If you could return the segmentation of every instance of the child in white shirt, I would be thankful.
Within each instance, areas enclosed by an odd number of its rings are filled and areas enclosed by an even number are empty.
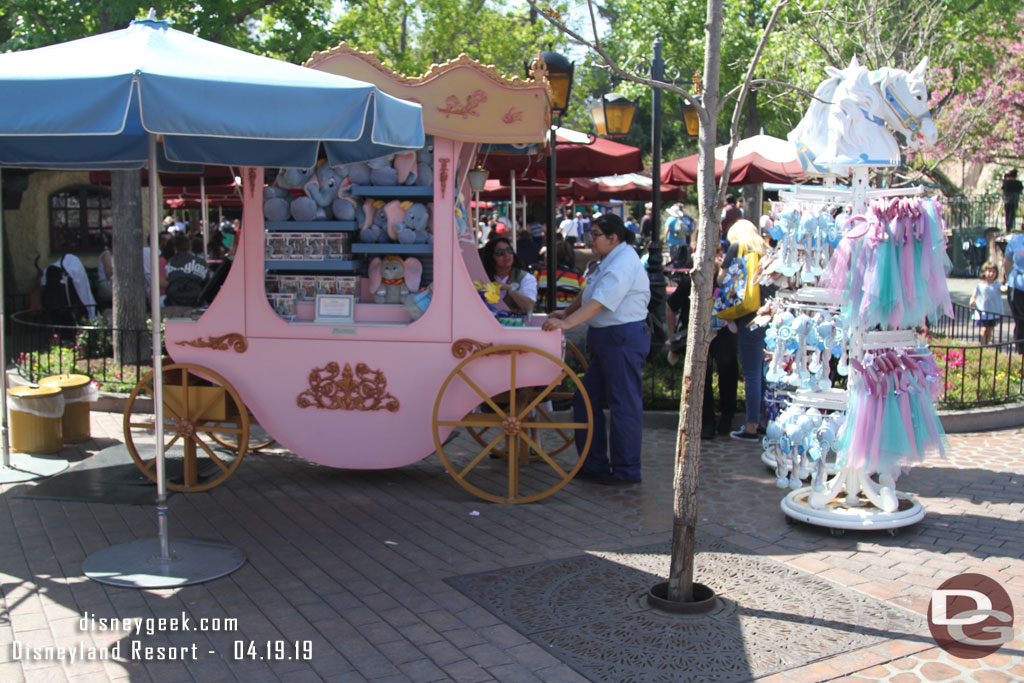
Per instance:
[[[981,345],[991,344],[993,330],[1003,312],[1000,285],[996,283],[998,276],[998,267],[992,263],[987,263],[982,266],[981,273],[981,279],[970,299],[970,307],[974,309],[973,318],[979,328]]]

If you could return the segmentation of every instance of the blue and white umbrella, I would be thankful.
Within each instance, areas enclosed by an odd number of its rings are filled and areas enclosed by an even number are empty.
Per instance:
[[[243,52],[171,28],[151,12],[148,19],[134,21],[126,29],[23,52],[0,54],[0,166],[58,169],[157,168],[158,138],[166,158],[174,162],[247,166],[306,167],[315,165],[321,143],[332,165],[365,160],[424,145],[421,106],[384,94],[371,84]],[[163,447],[156,447],[161,577],[124,578],[122,585],[182,585],[191,573],[212,579],[208,570],[172,563],[166,529],[166,498]],[[153,325],[155,433],[158,444],[163,444],[162,383],[160,325]],[[150,215],[151,274],[157,275],[159,216],[156,183],[150,183]],[[159,311],[159,283],[152,283],[151,311]],[[115,546],[101,564],[128,559]],[[3,442],[4,468],[10,461],[5,430]],[[185,548],[176,546],[174,558],[185,554]],[[0,359],[5,357],[0,334]],[[0,320],[4,312],[0,291]]]
[[[421,106],[386,95],[370,84],[237,50],[170,28],[165,20],[135,20],[128,28],[42,48],[0,55],[0,165],[39,168],[139,168],[148,164],[148,135],[160,135],[168,160],[192,163],[305,167],[314,165],[321,141],[332,164],[361,161],[424,144]]]

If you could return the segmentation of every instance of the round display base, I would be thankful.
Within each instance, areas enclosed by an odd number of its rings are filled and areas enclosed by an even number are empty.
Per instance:
[[[661,582],[651,587],[647,596],[647,601],[649,606],[662,611],[675,614],[697,614],[709,611],[715,606],[717,599],[716,593],[709,587],[704,584],[693,582],[693,602],[681,602],[667,599],[668,582]]]
[[[15,452],[10,452],[9,466],[0,466],[0,484],[8,484],[29,481],[54,475],[67,469],[69,465],[68,460],[45,457],[37,457],[27,454]]]
[[[788,493],[780,503],[783,512],[792,519],[814,525],[843,530],[889,530],[911,525],[921,520],[925,514],[925,509],[913,496],[897,491],[899,506],[895,512],[887,513],[874,506],[867,498],[860,496],[856,505],[848,505],[845,496],[835,498],[824,507],[817,509],[810,506],[811,487],[805,487]]]
[[[117,586],[143,589],[170,588],[209,581],[229,574],[241,567],[246,561],[245,553],[236,546],[216,541],[196,539],[169,539],[169,559],[161,559],[159,538],[149,538],[112,546],[92,554],[83,561],[83,573],[89,578],[98,582]]]

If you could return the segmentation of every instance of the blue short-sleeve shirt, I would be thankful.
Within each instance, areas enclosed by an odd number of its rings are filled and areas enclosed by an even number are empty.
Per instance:
[[[1024,233],[1019,233],[1012,236],[1008,243],[1005,251],[1005,255],[1011,258],[1014,265],[1007,279],[1007,284],[1016,289],[1024,290]]]
[[[598,301],[605,309],[589,320],[588,325],[598,328],[646,320],[650,295],[650,286],[648,276],[635,250],[629,244],[621,243],[599,263],[596,269],[588,276],[580,303],[585,304],[592,300]]]

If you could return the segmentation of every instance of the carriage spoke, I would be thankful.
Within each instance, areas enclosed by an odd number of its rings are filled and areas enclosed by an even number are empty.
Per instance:
[[[195,431],[211,434],[241,434],[242,429],[238,427],[227,427],[219,423],[215,424],[204,424],[195,426]]]
[[[542,459],[552,468],[557,472],[560,477],[565,478],[569,475],[551,458],[547,452],[524,431],[521,435],[522,439],[527,442],[536,453]]]
[[[520,420],[525,418],[529,413],[533,409],[547,398],[550,393],[558,386],[567,375],[566,371],[562,371],[558,378],[547,386],[536,395],[533,399],[517,416]]]
[[[484,423],[476,419],[464,419],[458,420],[439,420],[435,423],[439,426],[463,427],[472,428],[470,427],[486,429],[500,426],[501,422],[498,418],[492,423]]]
[[[560,423],[531,421],[531,422],[522,422],[522,428],[534,428],[559,429],[587,429],[590,425],[585,422]]]
[[[546,419],[550,429],[550,425],[554,424],[552,416],[543,408],[538,406],[536,410],[545,421]],[[564,440],[573,439],[573,435],[568,434],[558,427],[554,427],[555,432]]]
[[[228,473],[228,467],[221,458],[216,455],[215,453],[204,441],[193,436],[192,439],[196,444],[200,445],[207,454],[223,472]]]
[[[463,372],[460,369],[457,373],[479,396],[483,398],[486,402],[499,417],[503,419],[507,416],[493,400],[490,396],[485,393],[476,383]]]
[[[469,462],[463,470],[459,472],[459,477],[464,478],[468,472],[472,470],[477,464],[492,451],[504,435],[503,433],[499,433],[497,437],[493,440],[474,458]]]
[[[519,457],[518,453],[519,447],[519,438],[508,438],[508,444],[509,454],[508,461],[509,465],[508,472],[508,499],[512,500],[518,499],[519,479],[518,463]]]

